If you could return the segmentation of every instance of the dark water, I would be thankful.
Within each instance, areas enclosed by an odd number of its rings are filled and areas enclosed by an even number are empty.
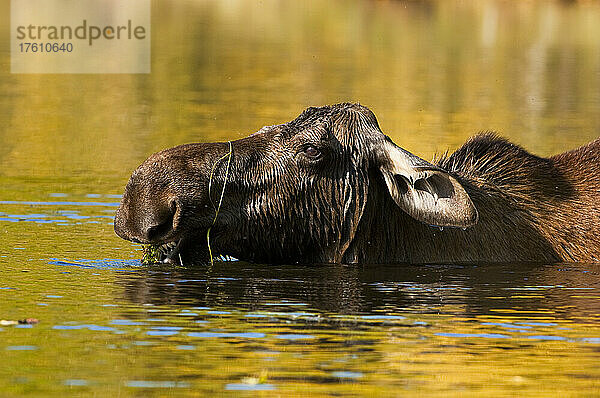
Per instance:
[[[112,231],[112,218],[129,173],[152,152],[186,142],[237,139],[265,126],[290,120],[306,106],[357,100],[375,110],[383,130],[399,144],[424,157],[454,148],[477,130],[495,129],[541,156],[576,147],[597,137],[600,131],[600,9],[595,2],[337,2],[154,2],[153,62],[151,75],[9,75],[8,40],[0,41],[0,320],[13,321],[36,317],[38,324],[0,325],[0,396],[112,396],[225,395],[243,390],[270,396],[334,395],[351,396],[600,396],[600,264],[361,265],[269,266],[237,262],[217,263],[207,269],[140,265],[140,247],[118,239]],[[8,20],[0,28],[8,38]]]

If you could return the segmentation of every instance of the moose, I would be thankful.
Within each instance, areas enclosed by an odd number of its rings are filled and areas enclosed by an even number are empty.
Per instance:
[[[492,133],[477,134],[453,153],[430,163],[397,146],[381,130],[373,112],[360,104],[344,103],[307,109],[289,123],[264,127],[248,137],[231,142],[185,144],[161,151],[151,156],[133,172],[115,216],[114,231],[125,240],[158,246],[163,262],[182,263],[207,262],[214,255],[230,256],[249,262],[286,264],[335,263],[415,263],[534,262],[600,262],[600,138],[577,149],[546,158],[538,157]]]

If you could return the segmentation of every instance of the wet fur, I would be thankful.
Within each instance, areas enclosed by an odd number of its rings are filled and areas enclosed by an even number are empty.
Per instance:
[[[401,211],[388,211],[394,205],[382,183],[372,185],[369,204],[356,236],[370,238],[357,240],[345,256],[345,262],[387,262],[391,256],[398,261],[412,263],[485,261],[490,262],[550,262],[563,261],[600,262],[600,246],[597,238],[600,234],[600,139],[583,147],[549,158],[540,158],[492,133],[486,133],[473,138],[451,155],[438,160],[437,165],[457,177],[471,197],[480,215],[478,224],[466,230],[451,228],[440,229],[417,222]],[[389,221],[382,225],[381,220],[387,217]],[[374,241],[379,250],[373,250]]]

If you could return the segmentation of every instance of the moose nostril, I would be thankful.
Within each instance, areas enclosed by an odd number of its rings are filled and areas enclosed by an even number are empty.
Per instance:
[[[150,241],[157,240],[162,237],[166,235],[172,230],[173,224],[173,214],[169,218],[159,224],[152,225],[146,229],[145,234],[146,239]]]

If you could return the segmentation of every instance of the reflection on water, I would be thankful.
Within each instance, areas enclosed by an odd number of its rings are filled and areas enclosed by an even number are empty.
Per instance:
[[[112,216],[130,172],[152,152],[184,142],[238,139],[264,126],[291,120],[306,106],[357,100],[375,110],[384,131],[406,148],[425,157],[457,146],[475,131],[494,128],[538,154],[546,155],[578,146],[597,137],[600,130],[600,6],[596,2],[405,1],[211,2],[153,2],[152,75],[8,75],[9,42],[0,40],[0,230],[0,320],[7,320],[0,325],[0,388],[4,394],[42,396],[211,395],[254,390],[266,395],[335,395],[520,396],[600,395],[600,269],[598,264],[385,266],[270,266],[231,262],[193,269],[140,265],[140,247],[118,239],[112,231]],[[24,318],[39,318],[39,324],[13,324]],[[2,37],[9,37],[7,20],[0,22]],[[8,1],[0,7],[8,15]]]
[[[527,392],[540,395],[598,391],[598,356],[600,340],[600,288],[599,265],[556,265],[406,266],[266,266],[238,262],[218,263],[209,268],[191,269],[159,266],[141,267],[139,261],[101,260],[50,261],[46,266],[47,287],[8,277],[6,299],[19,303],[18,294],[27,291],[31,305],[25,307],[43,320],[38,325],[21,325],[1,330],[8,359],[28,363],[27,371],[13,369],[3,387],[22,392],[30,389],[60,393],[66,387],[84,387],[111,394],[120,389],[175,389],[208,394],[231,390],[274,390],[285,394],[307,390],[325,394],[394,394],[398,392],[442,394],[450,390],[506,395]]]
[[[369,319],[394,319],[372,315],[408,311],[421,314],[438,313],[438,306],[444,306],[447,313],[456,315],[503,316],[512,314],[511,308],[524,308],[513,312],[534,319],[579,319],[591,322],[600,321],[598,302],[590,299],[600,287],[600,265],[559,264],[546,266],[519,264],[483,264],[479,266],[459,266],[365,265],[360,267],[339,265],[307,266],[264,266],[239,262],[226,262],[205,270],[146,268],[121,279],[116,283],[124,283],[124,296],[134,303],[158,305],[173,303],[209,307],[236,307],[251,310],[266,307],[273,309],[278,306],[316,309],[321,312],[360,315]]]
[[[383,130],[406,148],[426,157],[459,146],[467,137],[480,130],[494,129],[543,155],[571,148],[597,137],[600,124],[600,23],[600,6],[595,2],[569,6],[561,2],[535,1],[517,4],[499,1],[431,2],[327,1],[262,3],[216,0],[197,2],[155,1],[153,26],[152,75],[12,75],[0,71],[0,140],[4,144],[0,157],[3,179],[3,184],[19,187],[24,176],[34,176],[49,187],[48,193],[98,186],[102,192],[119,193],[129,172],[156,150],[186,142],[238,139],[263,127],[291,120],[308,106],[345,101],[358,101],[372,108],[380,120]],[[0,52],[0,64],[9,65],[7,48]]]

